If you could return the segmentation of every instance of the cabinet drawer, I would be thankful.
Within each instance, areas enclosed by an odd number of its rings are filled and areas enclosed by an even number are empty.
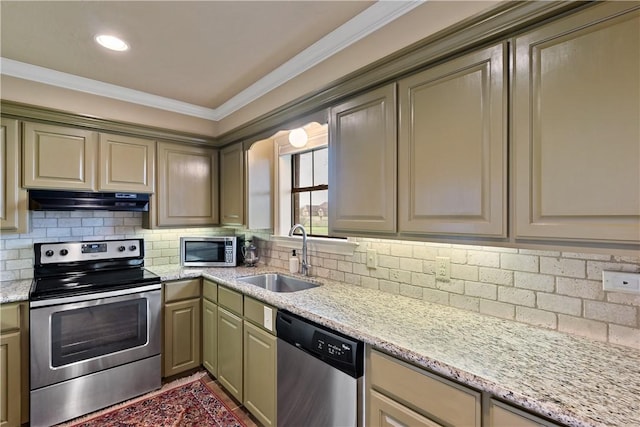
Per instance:
[[[0,332],[8,331],[20,328],[20,304],[7,304],[0,306]]]
[[[219,305],[223,306],[233,312],[242,316],[243,314],[243,295],[240,293],[219,285],[218,290],[218,301]]]
[[[412,409],[443,424],[455,426],[481,426],[481,397],[480,393],[414,367],[373,350],[370,354],[370,373],[372,387],[408,406]]]
[[[490,398],[489,411],[489,418],[488,427],[556,427],[560,425],[540,418],[536,416],[502,402]]]
[[[275,335],[274,324],[275,326],[275,319],[277,310],[273,307],[264,303],[249,297],[244,297],[244,313],[245,319],[267,331]]]
[[[432,421],[377,392],[372,390],[370,394],[368,426],[377,427],[441,427],[441,425]]]
[[[201,294],[200,285],[200,278],[196,279],[192,279],[164,283],[165,302],[175,301],[192,298],[199,298]]]
[[[217,303],[218,297],[217,299],[218,286],[216,283],[206,279],[203,279],[203,287],[202,291],[203,297],[215,303]]]

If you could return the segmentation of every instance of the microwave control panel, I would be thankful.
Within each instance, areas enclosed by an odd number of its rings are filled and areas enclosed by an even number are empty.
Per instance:
[[[225,240],[225,263],[234,263],[235,260],[233,246],[233,242],[229,240]]]

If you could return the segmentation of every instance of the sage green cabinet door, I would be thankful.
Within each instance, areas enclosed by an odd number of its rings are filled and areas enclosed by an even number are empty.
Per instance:
[[[371,389],[369,395],[369,406],[367,426],[374,427],[442,427],[441,425],[417,413],[395,401]]]
[[[499,401],[493,399],[489,399],[489,403],[487,408],[488,414],[488,420],[487,427],[558,427],[559,425],[543,419],[519,409]]]
[[[98,136],[96,132],[73,128],[35,123],[24,123],[23,132],[23,187],[28,188],[41,188],[79,190],[85,190],[92,191],[96,189],[96,177]]]
[[[100,134],[99,141],[99,191],[121,191],[145,193],[153,193],[155,177],[155,141],[118,135]]]
[[[398,155],[398,196],[399,232],[411,234],[435,234],[507,237],[507,108],[506,61],[507,49],[506,42],[454,59],[399,81],[399,103],[400,109]]]
[[[396,233],[396,159],[397,149],[396,126],[396,87],[394,83],[384,87],[371,91],[331,108],[329,128],[329,231],[335,235],[350,235],[362,233]]]
[[[218,307],[218,379],[228,392],[239,401],[243,402],[243,322],[241,318],[233,314],[222,307]]]
[[[21,169],[20,158],[20,146],[18,121],[13,119],[1,118],[0,129],[0,228],[3,233],[27,233],[28,212],[27,201],[27,192],[20,186],[20,173]]]
[[[21,372],[20,349],[20,332],[16,331],[11,333],[4,333],[0,334],[0,426],[14,427],[21,425],[21,387],[20,378]]]
[[[217,322],[218,318],[218,308],[216,304],[205,298],[202,301],[203,306],[202,313],[202,347],[202,358],[203,366],[214,376],[218,377],[217,360],[218,334]]]
[[[217,225],[219,216],[218,195],[218,154],[217,150],[207,147],[165,142],[159,142],[157,146],[158,152],[157,190],[152,205],[155,212],[149,212],[150,220],[147,227],[178,226]]]
[[[244,186],[245,176],[245,154],[242,148],[242,143],[239,143],[221,150],[220,155],[220,211],[221,223],[227,225],[240,225],[244,224],[244,210],[245,190]]]
[[[515,236],[524,239],[548,239],[639,244],[640,240],[640,6],[632,2],[604,2],[538,28],[514,39],[513,113],[514,157]]]
[[[168,377],[187,370],[198,367],[201,363],[201,329],[200,298],[168,303],[164,307],[164,376]]]
[[[277,363],[276,359],[277,337],[244,320],[244,406],[265,426],[276,426],[276,399],[277,393],[276,382]]]

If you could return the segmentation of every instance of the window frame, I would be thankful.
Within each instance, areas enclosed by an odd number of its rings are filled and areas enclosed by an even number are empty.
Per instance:
[[[310,202],[314,201],[311,193],[319,191],[329,191],[328,183],[326,184],[315,185],[315,153],[321,150],[328,150],[328,145],[326,146],[320,146],[291,154],[291,185],[290,189],[291,195],[291,208],[290,212],[291,218],[291,227],[297,223],[301,223],[299,216],[296,219],[296,195],[304,193],[310,193]],[[311,153],[311,167],[312,185],[304,187],[298,186],[300,178],[300,155]],[[327,227],[327,234],[317,234],[313,232],[313,225],[310,218],[310,226],[307,232],[307,236],[326,238],[335,238],[329,234],[328,224]],[[296,231],[295,235],[301,235],[301,232]]]

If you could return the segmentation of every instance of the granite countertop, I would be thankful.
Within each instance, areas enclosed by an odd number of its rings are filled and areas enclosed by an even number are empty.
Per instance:
[[[630,348],[616,346],[440,305],[323,279],[310,278],[322,286],[294,293],[275,293],[238,281],[238,277],[276,271],[272,268],[183,268],[176,266],[147,267],[166,281],[202,276],[272,305],[300,315],[365,342],[388,353],[493,395],[569,426],[623,426],[640,425],[640,352]],[[10,288],[22,293],[20,280],[8,287],[2,282],[2,303],[19,297],[10,295]],[[28,299],[28,285],[24,299]]]

